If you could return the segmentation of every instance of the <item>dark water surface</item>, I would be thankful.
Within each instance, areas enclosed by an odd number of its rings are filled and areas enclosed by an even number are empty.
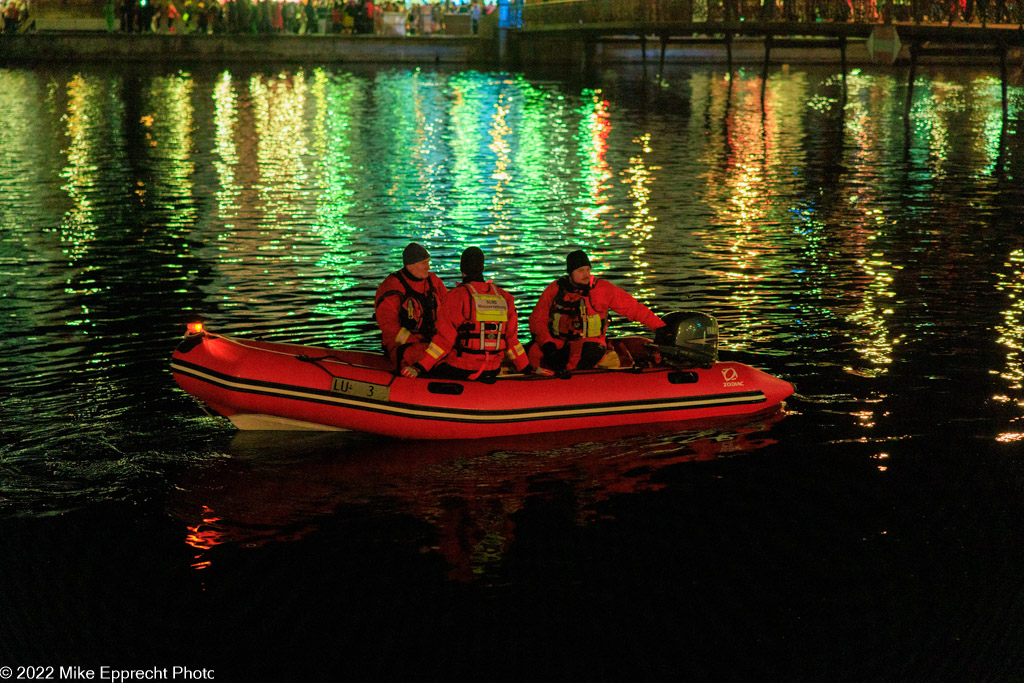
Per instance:
[[[781,67],[762,84],[757,68],[728,77],[719,69],[608,72],[585,82],[545,76],[410,69],[358,70],[289,67],[198,71],[0,70],[0,664],[157,669],[208,669],[219,681],[472,680],[1024,680],[1024,93],[1014,72],[1004,118],[998,78],[987,67],[921,72],[907,117],[904,73]],[[512,291],[526,313],[574,247],[586,247],[597,269],[659,312],[690,308],[714,312],[723,327],[723,352],[797,384],[784,413],[753,420],[471,442],[400,442],[352,434],[240,433],[207,414],[172,382],[168,361],[189,314],[202,313],[215,331],[314,344],[374,347],[371,296],[410,238],[428,245],[441,279],[454,283],[459,252],[470,243],[485,249],[489,274]]]

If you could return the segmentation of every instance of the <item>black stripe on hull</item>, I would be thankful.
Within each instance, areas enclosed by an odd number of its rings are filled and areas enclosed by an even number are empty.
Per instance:
[[[294,400],[410,419],[475,424],[496,424],[548,420],[561,420],[603,416],[638,414],[762,404],[768,400],[760,390],[659,399],[649,399],[572,405],[567,407],[552,407],[487,410],[425,406],[391,401],[383,401],[342,395],[329,391],[272,382],[238,378],[191,363],[175,359],[171,366],[173,372],[233,392]]]

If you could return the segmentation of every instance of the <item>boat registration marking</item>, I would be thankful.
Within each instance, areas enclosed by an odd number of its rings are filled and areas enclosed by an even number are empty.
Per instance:
[[[335,377],[332,382],[331,391],[347,395],[386,401],[389,399],[389,388],[388,386]]]

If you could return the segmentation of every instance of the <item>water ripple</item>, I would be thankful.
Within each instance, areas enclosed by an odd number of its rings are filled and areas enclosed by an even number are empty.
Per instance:
[[[657,91],[632,77],[585,84],[499,73],[413,69],[357,70],[291,67],[275,71],[226,70],[182,72],[61,68],[0,70],[0,382],[5,431],[0,454],[6,500],[41,510],[62,509],[62,500],[122,498],[160,479],[161,466],[188,457],[187,435],[216,433],[168,376],[167,359],[189,315],[203,315],[215,330],[311,344],[375,348],[372,295],[411,239],[428,246],[436,273],[450,285],[458,281],[458,255],[470,243],[485,249],[488,275],[514,293],[524,316],[548,283],[563,273],[565,253],[582,246],[598,272],[658,311],[701,308],[719,316],[726,351],[798,383],[800,412],[844,422],[839,440],[918,434],[924,414],[949,425],[958,409],[1009,434],[1024,405],[1021,364],[1021,195],[1020,86],[1012,86],[1005,124],[991,77],[923,72],[907,127],[891,75],[855,70],[843,87],[830,69],[785,70],[766,85],[743,69],[730,79],[711,67],[694,69]],[[633,444],[654,457],[665,443]],[[613,331],[642,332],[619,317]],[[154,442],[176,434],[167,450]]]

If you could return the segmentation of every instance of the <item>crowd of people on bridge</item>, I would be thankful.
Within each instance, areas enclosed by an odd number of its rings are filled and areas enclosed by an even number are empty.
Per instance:
[[[476,246],[465,249],[460,258],[461,281],[450,290],[431,270],[429,251],[414,241],[403,250],[403,267],[385,278],[376,292],[374,307],[384,352],[394,364],[395,372],[411,378],[422,376],[461,380],[488,380],[498,375],[504,364],[517,371],[548,375],[598,367],[610,352],[606,335],[611,311],[654,330],[666,325],[659,317],[621,288],[592,274],[592,264],[584,250],[576,250],[566,255],[566,273],[547,286],[529,316],[530,343],[526,346],[520,341],[518,313],[513,295],[484,276],[486,263],[483,251]]]
[[[302,0],[294,2],[271,0],[178,0],[106,0],[104,11],[108,30],[129,32],[188,33],[320,34],[329,35],[377,34],[419,35],[445,32],[451,17],[465,15],[467,32],[478,33],[480,17],[494,11],[495,4],[482,5],[478,0],[456,5],[452,0],[408,6],[403,2],[375,2],[371,0]]]
[[[442,1],[407,4],[403,1],[342,0],[105,0],[103,11],[108,32],[304,34],[339,35],[428,35],[438,33],[479,33],[481,18],[496,11],[496,0]],[[1019,23],[1024,21],[1024,5],[1010,0],[745,0],[712,0],[694,5],[693,18],[698,21],[745,20],[782,20],[794,22],[843,21],[940,21],[944,23]],[[31,29],[29,0],[0,0],[0,28],[5,34]]]
[[[723,0],[719,3],[713,0],[706,5],[707,19],[713,21],[757,20],[762,21],[813,22],[823,21],[876,23],[891,20],[899,22],[920,20],[928,22],[959,23],[1018,23],[1023,16],[1018,3],[1005,0],[862,0]]]

